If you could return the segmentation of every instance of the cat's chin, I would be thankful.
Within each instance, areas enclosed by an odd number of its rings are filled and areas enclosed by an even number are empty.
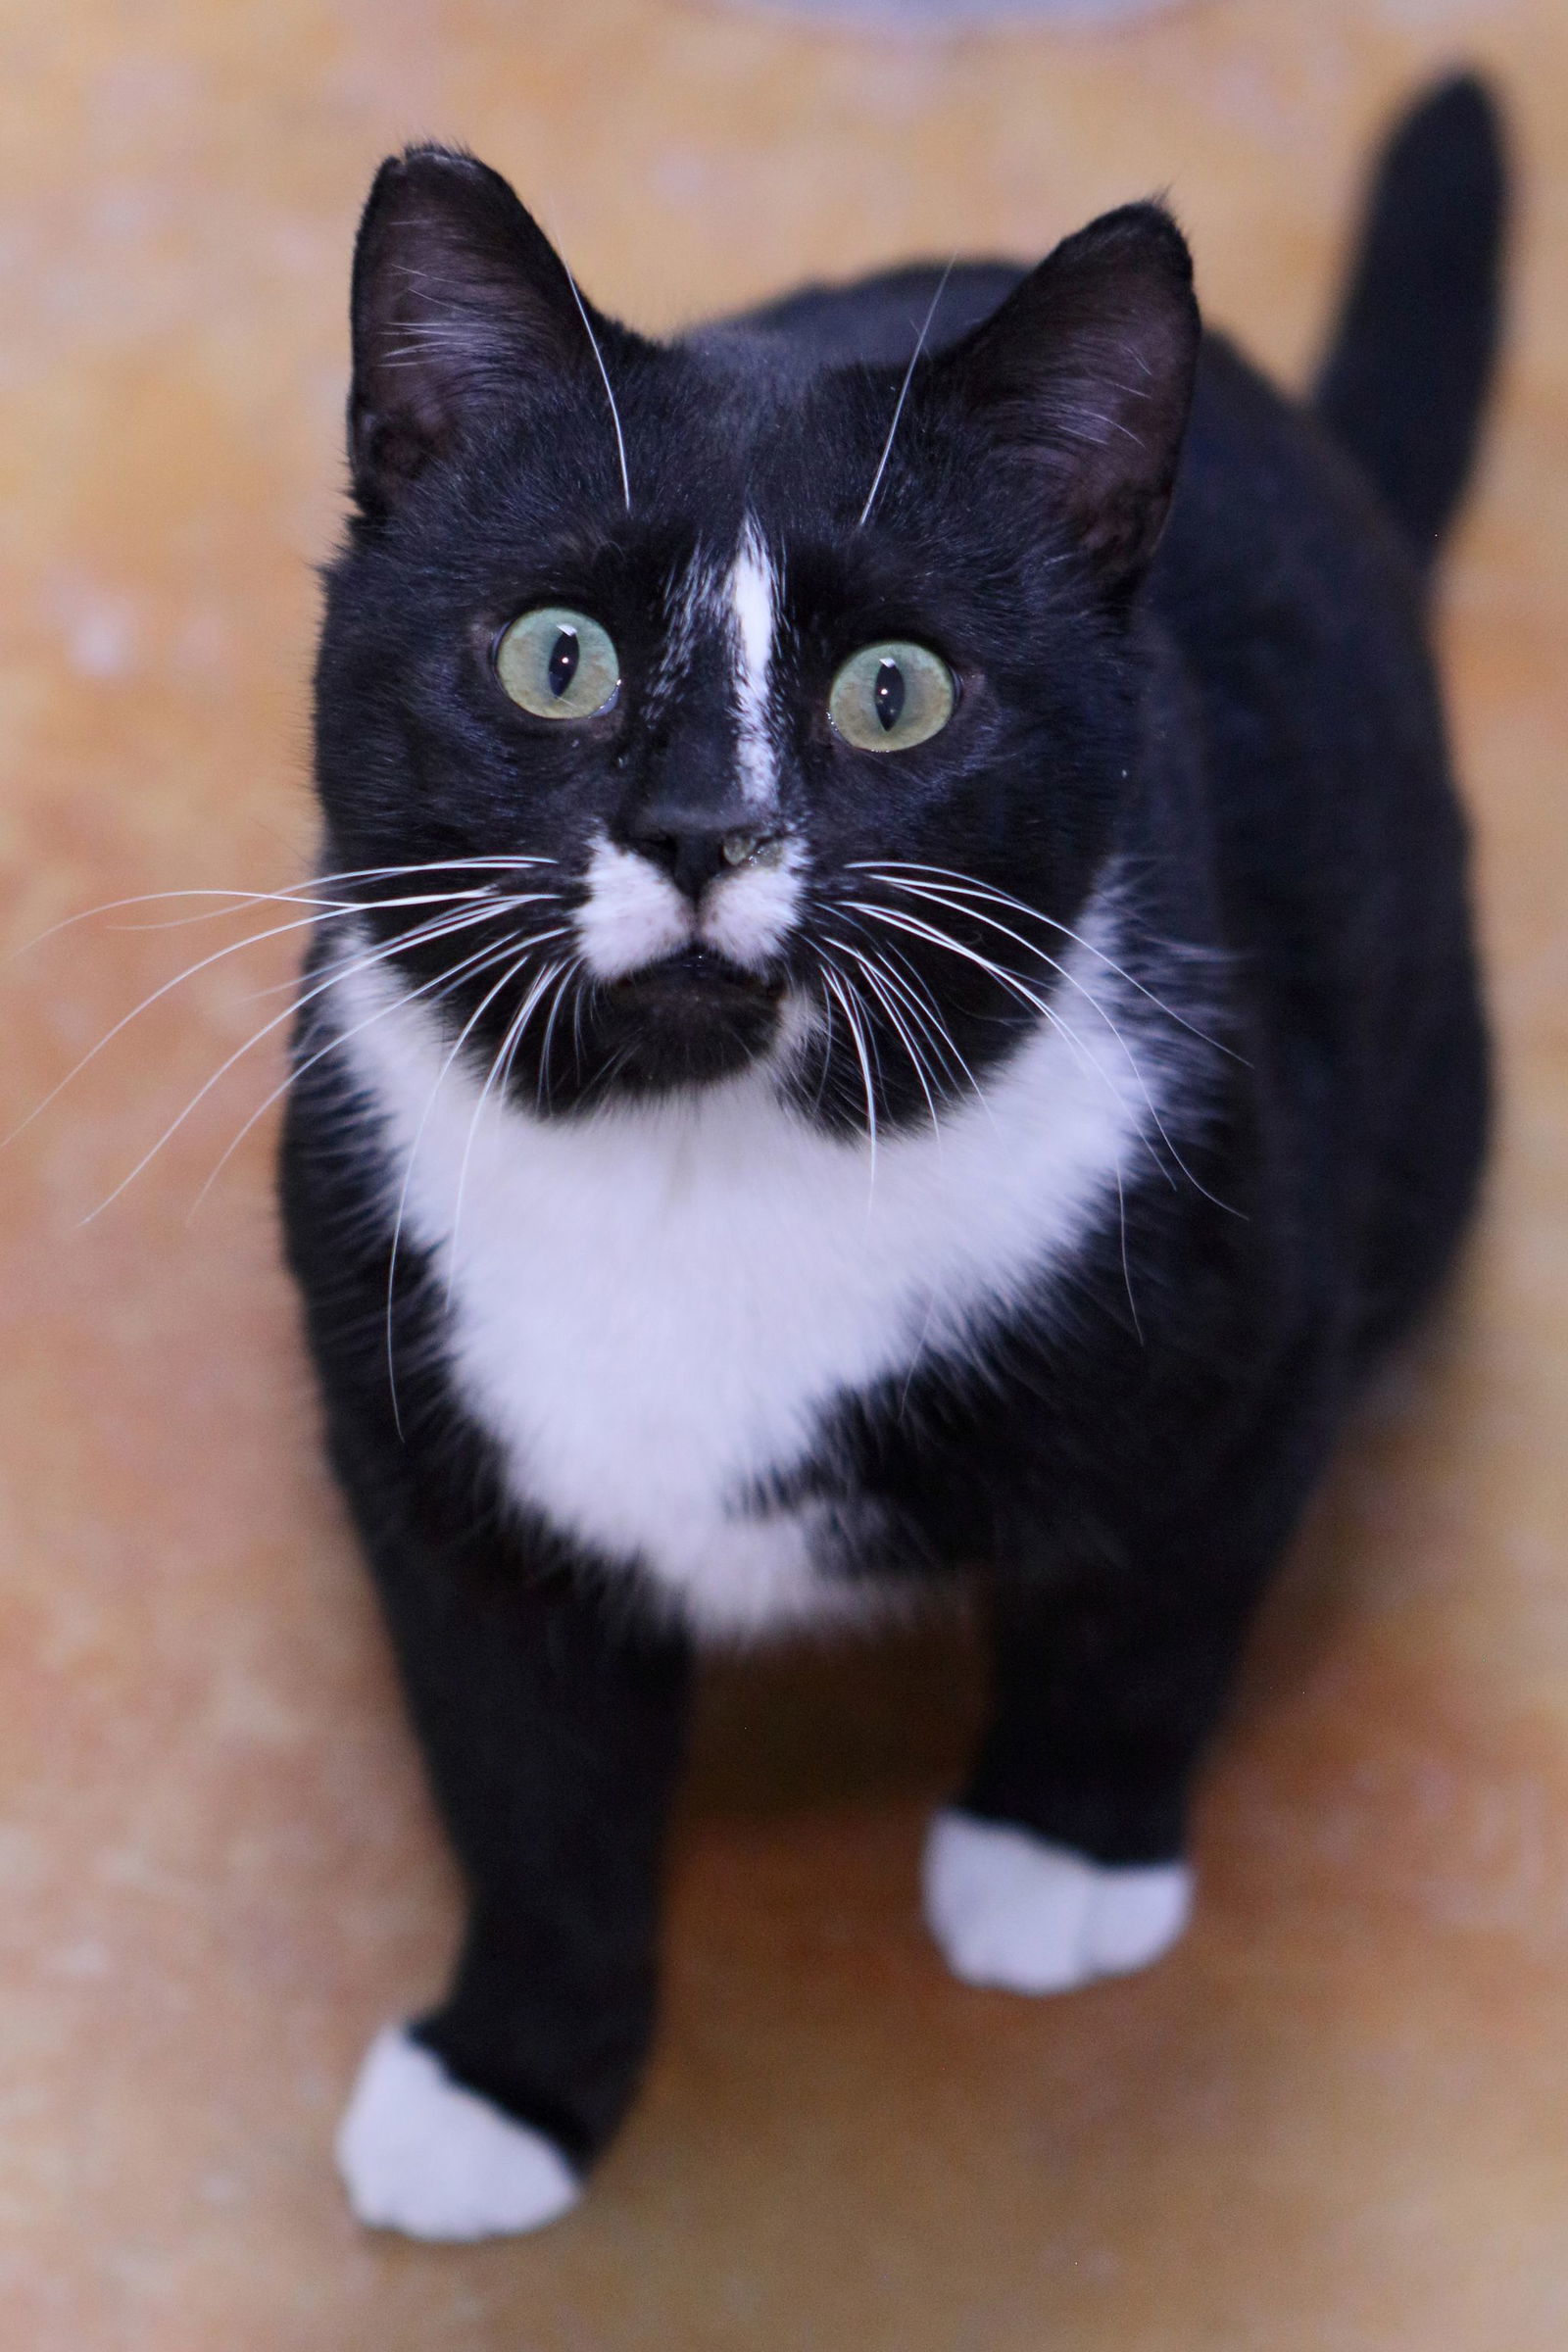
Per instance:
[[[598,990],[584,1010],[582,1075],[578,1088],[552,1086],[553,1105],[563,1109],[622,1095],[651,1096],[704,1088],[736,1076],[769,1053],[777,1041],[784,994],[783,979],[757,974],[698,947],[639,969]]]

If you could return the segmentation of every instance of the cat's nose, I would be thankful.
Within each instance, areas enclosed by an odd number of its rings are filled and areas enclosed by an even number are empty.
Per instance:
[[[667,874],[681,892],[696,902],[715,878],[748,862],[755,856],[763,836],[740,807],[702,811],[657,803],[640,812],[627,829],[628,844]]]

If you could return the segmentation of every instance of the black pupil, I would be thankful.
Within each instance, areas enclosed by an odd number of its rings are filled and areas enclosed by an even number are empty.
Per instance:
[[[902,714],[906,698],[906,685],[903,671],[896,662],[886,658],[879,663],[873,693],[873,704],[883,731],[892,731]]]
[[[579,662],[579,642],[575,630],[564,628],[558,632],[548,662],[547,672],[551,693],[557,700],[565,693],[574,678]]]

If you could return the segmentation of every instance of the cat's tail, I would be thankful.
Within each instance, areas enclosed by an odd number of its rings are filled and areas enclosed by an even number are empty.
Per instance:
[[[1443,82],[1418,101],[1396,126],[1375,169],[1348,287],[1315,394],[1316,413],[1370,476],[1427,566],[1434,561],[1470,470],[1498,341],[1501,261],[1507,205],[1505,152],[1497,107],[1481,80],[1468,73]]]

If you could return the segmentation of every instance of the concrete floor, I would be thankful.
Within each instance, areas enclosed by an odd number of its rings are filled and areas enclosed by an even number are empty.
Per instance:
[[[865,1658],[780,1661],[716,1677],[675,1871],[666,2023],[645,2098],[584,2210],[538,2241],[434,2253],[361,2234],[345,2214],[327,2159],[331,2126],[366,2034],[438,1983],[454,1904],[357,1567],[323,1473],[269,1201],[270,1111],[191,1213],[213,1165],[281,1074],[275,1032],[212,1092],[124,1194],[83,1225],[210,1073],[278,1006],[289,940],[215,965],[159,1000],[0,1158],[0,2342],[21,2352],[1554,2352],[1568,2340],[1568,1349],[1564,1197],[1568,784],[1568,23],[1557,0],[1207,0],[1113,34],[851,35],[677,0],[81,0],[48,9],[12,0],[0,20],[0,548],[3,925],[9,943],[125,893],[290,879],[311,854],[304,768],[315,561],[338,527],[344,289],[355,210],[381,152],[421,131],[462,137],[516,177],[598,298],[651,328],[815,273],[954,247],[1034,254],[1101,207],[1164,186],[1194,236],[1206,303],[1290,377],[1313,350],[1372,126],[1422,74],[1458,56],[1490,61],[1513,110],[1526,184],[1511,369],[1481,493],[1448,573],[1445,625],[1461,757],[1475,812],[1508,1098],[1489,1217],[1451,1310],[1373,1400],[1282,1589],[1201,1813],[1201,1910],[1190,1941],[1150,1976],[1043,2005],[963,1990],[944,1978],[915,1914],[918,1828],[960,1751],[973,1697],[961,1647],[934,1637]],[[95,1041],[221,932],[131,929],[88,922],[0,967],[6,1127]]]

